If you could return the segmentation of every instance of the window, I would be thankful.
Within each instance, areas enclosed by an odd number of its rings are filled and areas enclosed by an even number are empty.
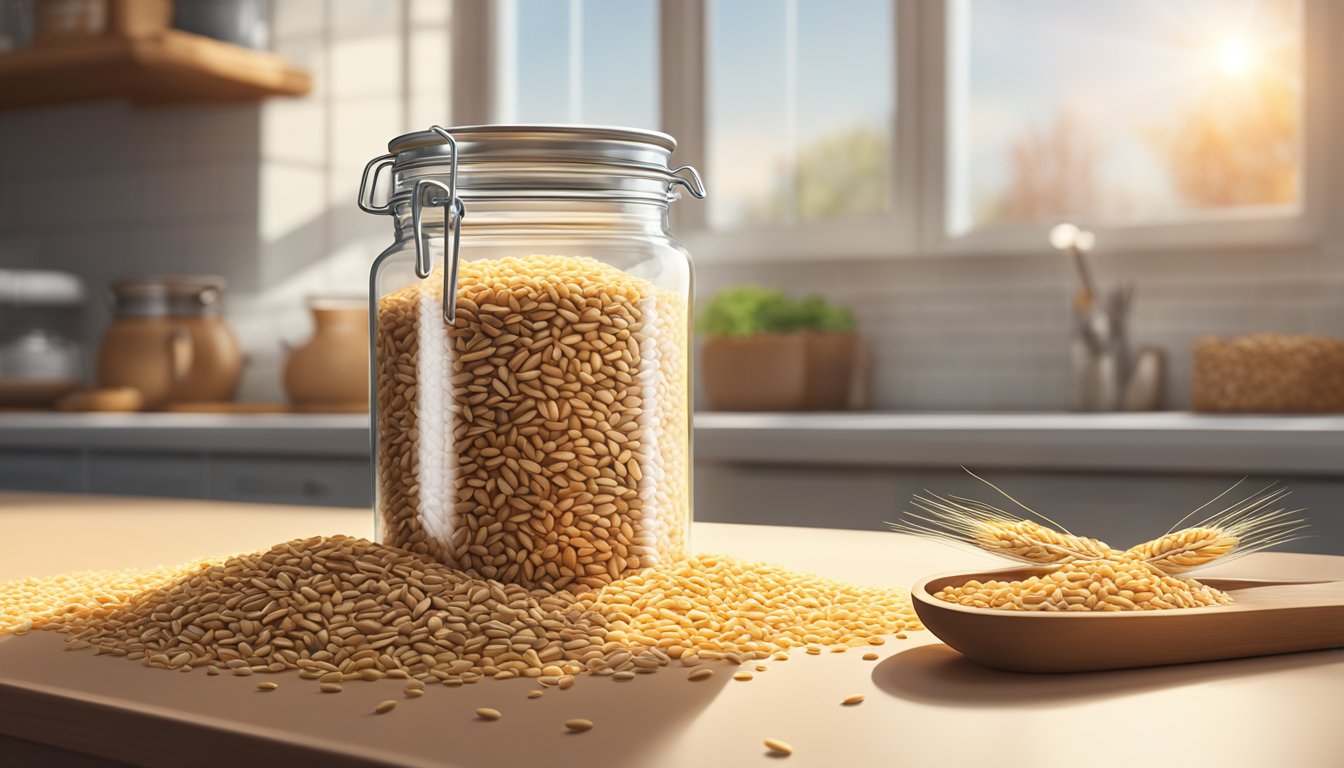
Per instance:
[[[1302,10],[1297,0],[1133,0],[1121,3],[1079,3],[1072,0],[963,0],[949,17],[949,140],[947,232],[955,235],[984,226],[1075,217],[1110,225],[1162,223],[1200,218],[1295,213],[1302,200]]]
[[[653,129],[659,128],[659,45],[657,0],[505,0],[499,4],[498,36],[495,49],[499,87],[495,120],[499,122],[616,125]]]
[[[468,113],[485,120],[623,124],[668,130],[682,143],[676,159],[703,170],[711,195],[703,205],[677,207],[678,232],[702,259],[767,260],[904,253],[1029,251],[1044,248],[1049,226],[1066,218],[1102,232],[1107,248],[1159,249],[1302,241],[1320,225],[1324,160],[1308,161],[1330,138],[1327,80],[1336,9],[1325,0],[1131,0],[1107,3],[1072,0],[502,0],[487,4],[460,0],[456,18],[490,15],[489,23],[457,25],[460,49],[489,49],[456,66]],[[488,78],[472,67],[481,57],[494,65]]]
[[[706,120],[708,171],[715,190],[709,201],[710,227],[720,230],[877,214],[890,209],[894,105],[893,4],[886,0],[714,0],[708,5],[706,52]]]

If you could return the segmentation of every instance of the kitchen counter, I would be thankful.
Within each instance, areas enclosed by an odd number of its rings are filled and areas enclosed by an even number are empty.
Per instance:
[[[1122,414],[1018,413],[952,414],[858,413],[759,414],[710,412],[695,414],[696,458],[716,462],[866,466],[1017,468],[1120,471],[1284,473],[1294,475],[1344,475],[1344,416],[1241,416],[1180,413]],[[201,452],[211,454],[322,457],[367,459],[369,453],[368,416],[361,414],[106,414],[0,413],[0,451],[52,451]]]
[[[1294,475],[1344,475],[1344,416],[1247,416],[1163,412],[1112,414],[1037,413],[928,414],[856,413],[777,414],[709,413],[696,415],[696,458],[707,461],[859,466],[946,467],[1122,471],[1280,473]]]
[[[454,689],[432,686],[421,699],[403,700],[396,680],[351,684],[340,695],[320,695],[312,682],[281,674],[278,691],[260,695],[252,678],[169,672],[86,652],[65,652],[53,632],[0,638],[0,735],[0,753],[52,764],[60,758],[53,747],[135,765],[506,765],[735,766],[776,764],[761,747],[763,737],[784,739],[797,749],[788,766],[1100,766],[1148,764],[1157,756],[1185,765],[1335,767],[1344,748],[1336,711],[1344,681],[1344,652],[1322,652],[1132,671],[1050,676],[999,673],[969,663],[922,631],[876,648],[882,660],[864,663],[857,652],[795,655],[743,684],[721,673],[706,683],[689,683],[677,667],[624,683],[583,677],[573,689],[526,700],[527,680],[492,681]],[[69,569],[144,566],[207,554],[261,548],[290,537],[337,533],[369,535],[373,516],[366,510],[74,496],[0,494],[0,578],[54,573]],[[894,534],[697,523],[693,536],[698,551],[720,551],[865,583],[908,585],[930,573],[983,567],[989,558]],[[1268,553],[1247,557],[1222,570],[1229,575],[1344,579],[1344,557]],[[597,726],[586,734],[566,735],[560,723],[572,717],[589,717]],[[474,720],[472,711],[490,705],[505,714],[498,723]],[[375,717],[373,703],[388,697],[400,700],[395,712]],[[858,692],[868,697],[860,706],[842,707],[839,699]]]

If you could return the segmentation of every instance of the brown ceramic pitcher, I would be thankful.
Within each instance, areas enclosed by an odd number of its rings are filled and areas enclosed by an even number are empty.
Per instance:
[[[130,387],[140,392],[146,409],[159,409],[171,403],[232,401],[242,372],[243,358],[236,338],[219,313],[224,281],[213,277],[164,277],[123,280],[112,285],[111,294],[115,317],[103,339],[98,361],[98,378],[101,388]]]

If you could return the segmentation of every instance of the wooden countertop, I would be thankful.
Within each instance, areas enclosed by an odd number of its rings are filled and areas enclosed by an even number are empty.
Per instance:
[[[742,766],[775,764],[762,747],[763,737],[781,738],[797,748],[788,766],[1130,766],[1160,761],[1189,766],[1280,766],[1337,768],[1344,748],[1337,710],[1344,695],[1344,652],[1323,652],[1153,669],[1059,676],[1028,676],[991,671],[969,663],[924,631],[876,648],[883,659],[864,663],[859,652],[813,656],[797,653],[746,683],[730,681],[726,669],[706,683],[690,684],[676,667],[626,683],[582,677],[573,688],[528,701],[529,680],[486,681],[455,689],[432,685],[421,699],[402,700],[398,681],[352,684],[340,695],[324,695],[292,673],[276,676],[280,690],[260,695],[252,678],[169,672],[86,652],[63,652],[59,635],[39,632],[0,639],[0,736],[0,753],[51,761],[48,745],[134,765],[255,765],[552,766]],[[81,569],[145,566],[203,555],[262,548],[287,538],[332,533],[371,535],[372,513],[356,510],[71,496],[0,494],[0,579]],[[981,567],[991,559],[894,534],[697,523],[694,546],[866,583],[907,586],[929,573]],[[1228,575],[1344,578],[1344,557],[1272,553],[1248,557],[1223,570]],[[562,722],[579,716],[595,721],[591,733],[566,735]],[[485,705],[505,714],[499,722],[475,721],[472,712]],[[401,703],[392,714],[373,716],[373,704],[388,697]],[[868,697],[857,707],[840,707],[839,699],[858,692]]]

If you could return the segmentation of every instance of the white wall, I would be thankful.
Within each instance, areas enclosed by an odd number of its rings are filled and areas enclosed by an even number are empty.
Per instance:
[[[361,169],[394,135],[448,120],[448,4],[434,0],[288,0],[274,4],[273,49],[313,73],[315,88],[308,97],[234,106],[136,107],[116,101],[0,113],[0,265],[65,269],[83,276],[92,292],[85,324],[93,350],[108,318],[106,307],[98,293],[108,280],[131,275],[173,273],[220,274],[230,281],[225,310],[249,357],[240,398],[264,401],[281,400],[282,339],[301,342],[311,331],[303,297],[322,292],[365,294],[370,261],[392,240],[389,219],[360,213],[354,202]]]
[[[1067,261],[1043,249],[1041,255],[950,256],[856,260],[819,255],[814,263],[771,266],[700,266],[697,293],[703,302],[722,286],[736,282],[763,282],[799,294],[815,292],[855,308],[862,332],[869,338],[874,358],[874,408],[909,410],[1065,410],[1070,394],[1069,332],[1075,283]],[[1168,404],[1178,408],[1189,404],[1190,342],[1204,334],[1230,335],[1263,331],[1344,335],[1344,251],[1337,236],[1328,236],[1306,247],[1233,250],[1211,253],[1172,252],[1106,255],[1103,248],[1094,264],[1099,282],[1130,281],[1137,285],[1131,337],[1136,344],[1159,344],[1169,352]]]

